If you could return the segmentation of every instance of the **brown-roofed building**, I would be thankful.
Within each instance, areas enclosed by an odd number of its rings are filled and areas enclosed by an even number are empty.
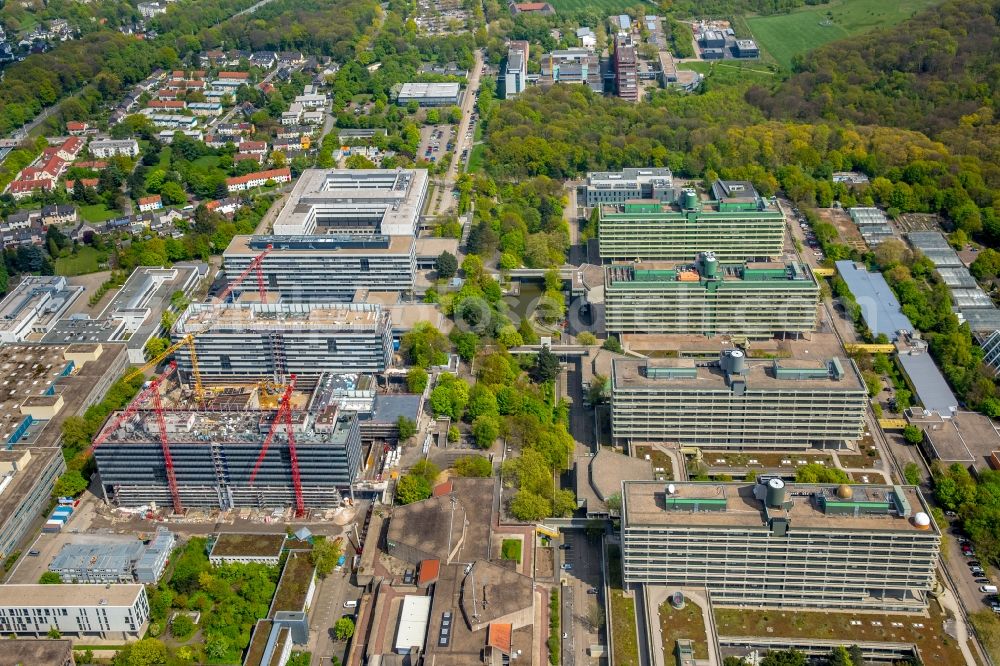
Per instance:
[[[420,562],[417,582],[418,588],[426,588],[437,581],[440,573],[440,560],[436,559],[430,559]]]
[[[450,494],[453,490],[454,486],[450,480],[435,486],[432,491],[432,497],[438,497],[444,495]]]

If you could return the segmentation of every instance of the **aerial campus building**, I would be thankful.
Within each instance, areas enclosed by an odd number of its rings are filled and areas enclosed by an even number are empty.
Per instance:
[[[816,329],[819,286],[806,267],[795,261],[786,264],[778,262],[752,262],[736,264],[721,264],[712,251],[700,255],[695,263],[677,264],[662,262],[616,264],[605,266],[605,326],[607,331],[618,333],[667,333],[708,335],[735,334],[751,337],[770,337],[776,333],[804,333]]]
[[[704,202],[693,188],[681,190],[677,201],[668,201],[663,196],[648,200],[633,200],[614,205],[601,205],[598,234],[601,259],[606,262],[648,260],[686,260],[707,249],[713,249],[720,260],[729,261],[771,257],[779,255],[782,250],[785,226],[783,215],[776,205],[760,196],[750,182],[716,181],[711,192],[712,199]]]
[[[626,583],[708,588],[713,605],[866,610],[885,612],[923,612],[934,582],[941,535],[917,486],[789,484],[774,476],[748,483],[624,481],[622,485],[622,530],[624,579]]]
[[[587,208],[602,205],[623,205],[627,202],[640,199],[653,200],[669,203],[674,201],[677,195],[677,190],[673,185],[672,171],[666,167],[654,168],[627,168],[619,172],[588,172],[585,189]]]
[[[615,440],[625,445],[647,442],[669,442],[689,446],[728,449],[782,449],[839,448],[862,436],[867,392],[857,367],[850,359],[808,360],[747,360],[742,350],[723,350],[717,363],[678,358],[650,359],[623,358],[613,361],[611,377],[612,432]]]
[[[0,343],[10,344],[24,341],[33,335],[40,337],[49,331],[83,291],[83,286],[70,286],[64,276],[25,276],[0,302]]]
[[[231,281],[246,269],[254,258],[270,248],[261,265],[266,291],[280,295],[283,300],[350,302],[359,289],[398,292],[412,292],[417,263],[415,237],[428,188],[427,171],[418,169],[330,170],[306,170],[296,184],[273,227],[274,235],[236,236],[224,253],[224,270]]]
[[[192,304],[177,320],[170,334],[175,342],[193,334],[200,378],[206,384],[252,382],[264,377],[280,380],[294,373],[300,378],[316,377],[325,372],[339,374],[382,373],[390,366],[392,358],[392,326],[389,313],[378,304],[290,303],[269,304],[251,303],[232,303],[222,305]],[[181,375],[189,378],[192,371],[190,350],[186,345],[177,350],[176,357]]]
[[[256,409],[238,409],[231,411],[177,410],[166,411],[163,415],[180,498],[185,507],[222,508],[252,507],[267,508],[294,506],[296,500],[289,446],[285,426],[274,422],[276,412]],[[332,408],[318,411],[292,409],[292,419],[303,498],[306,509],[338,507],[342,494],[356,478],[361,460],[361,443],[357,415]],[[94,453],[105,499],[119,506],[170,505],[172,500],[156,414],[142,409],[115,429],[116,412],[104,429],[113,429]],[[250,482],[258,456],[270,428],[278,428],[255,478]]]
[[[54,627],[60,634],[81,637],[95,637],[105,639],[134,640],[143,636],[148,625],[150,610],[145,586],[140,584],[110,584],[106,585],[72,584],[53,585],[39,584],[5,584],[0,587],[0,630],[8,636],[43,638]]]

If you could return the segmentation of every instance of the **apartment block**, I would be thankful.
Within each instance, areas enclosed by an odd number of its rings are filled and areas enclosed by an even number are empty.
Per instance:
[[[93,637],[105,639],[136,640],[144,635],[149,619],[149,607],[145,586],[138,584],[112,584],[106,585],[68,584],[56,585],[34,584],[6,584],[0,587],[0,630],[7,636],[42,638],[54,627],[62,636]]]
[[[721,264],[713,252],[705,252],[693,263],[646,262],[605,266],[605,326],[607,331],[619,333],[693,334],[709,336],[729,334],[758,338],[769,338],[778,333],[806,333],[816,328],[819,287],[808,268],[797,262],[751,262],[736,264]]]
[[[632,200],[623,204],[601,206],[599,232],[600,255],[604,262],[646,260],[684,261],[707,249],[713,249],[720,261],[738,261],[778,256],[782,251],[785,227],[783,215],[774,203],[761,197],[750,182],[717,181],[713,187],[710,200],[702,200],[694,189],[684,189],[675,203],[652,200]]]
[[[234,303],[225,305],[193,304],[178,319],[170,333],[175,342],[190,334],[196,335],[195,348],[201,378],[204,383],[233,383],[254,381],[263,377],[284,378],[291,374],[316,377],[325,372],[340,374],[372,374],[384,372],[392,362],[392,328],[389,313],[378,304]],[[187,378],[191,373],[190,349],[185,346],[177,351],[178,370]]]
[[[325,235],[236,236],[223,254],[223,265],[228,279],[233,280],[245,270],[253,259],[269,247],[270,251],[261,263],[266,291],[279,294],[283,300],[295,302],[351,302],[358,290],[409,292],[413,291],[416,266],[415,242],[412,236],[360,235],[329,234]]]
[[[633,200],[653,200],[665,203],[673,203],[678,195],[678,190],[673,185],[672,171],[666,167],[653,167],[651,168],[626,168],[619,172],[591,172],[587,174],[586,189],[586,206],[590,208],[603,205],[622,205]]]
[[[295,504],[291,456],[285,424],[274,424],[275,411],[242,408],[232,411],[189,410],[179,409],[166,411],[164,423],[181,500],[185,507],[220,508],[224,509],[248,507],[284,508]],[[332,408],[292,410],[294,439],[304,502],[307,509],[337,507],[342,495],[357,476],[361,460],[361,443],[357,415]],[[117,506],[172,505],[156,414],[150,410],[140,410],[127,422],[107,434],[108,438],[94,453],[105,499]],[[249,483],[259,454],[270,429],[278,428],[255,478]],[[117,413],[112,415],[104,428],[111,428]]]
[[[615,49],[613,57],[615,76],[616,94],[621,98],[630,102],[638,102],[640,94],[638,71],[638,59],[635,46],[632,41],[631,36],[627,34],[618,34],[615,38]]]
[[[633,443],[661,442],[710,448],[746,450],[838,448],[862,436],[867,393],[858,369],[850,359],[808,360],[803,359],[749,360],[741,349],[724,350],[716,363],[679,358],[649,359],[622,358],[612,363],[612,432],[616,441],[627,446]]]
[[[941,535],[917,486],[865,485],[787,484],[777,477],[764,477],[753,483],[624,481],[622,485],[622,532],[625,583],[707,588],[715,606],[758,607],[917,613],[925,611],[935,582]]]
[[[93,157],[98,158],[108,158],[120,155],[134,157],[139,154],[139,145],[135,139],[114,140],[110,139],[108,140],[92,140],[88,146],[88,150]]]

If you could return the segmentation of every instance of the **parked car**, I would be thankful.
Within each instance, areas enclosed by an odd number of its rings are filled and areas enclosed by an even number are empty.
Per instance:
[[[983,577],[979,577],[974,579],[974,582],[982,584],[991,584],[991,580],[987,578]]]
[[[969,560],[971,561],[967,561],[967,566],[972,567],[980,567],[982,566],[981,562],[980,562],[976,560]]]
[[[573,545],[566,543],[559,545],[559,549],[564,550],[569,550],[573,547],[571,546]]]
[[[592,587],[587,590],[587,594],[592,595],[597,595],[598,593],[598,589]]]
[[[944,512],[944,514],[948,517],[956,517],[957,513],[954,511],[949,510]]]
[[[562,569],[566,571],[570,571],[574,569],[572,563],[565,563],[562,565]]]

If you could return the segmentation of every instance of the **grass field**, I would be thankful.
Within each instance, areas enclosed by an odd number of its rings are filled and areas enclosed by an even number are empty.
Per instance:
[[[483,166],[485,154],[485,144],[476,144],[473,148],[469,156],[466,172],[475,173],[481,170]]]
[[[103,203],[81,206],[79,209],[79,216],[85,221],[91,223],[97,223],[106,221],[118,217],[121,213],[114,209],[107,208]]]
[[[747,18],[746,22],[758,44],[780,64],[785,67],[790,67],[793,57],[809,51],[829,42],[875,29],[894,25],[936,4],[940,0],[910,0],[906,2],[894,2],[882,0],[832,0],[829,4],[806,7],[786,14]]]
[[[758,62],[747,63],[730,60],[724,61],[698,61],[682,62],[677,64],[678,70],[686,70],[699,72],[705,76],[707,82],[723,85],[732,85],[750,82],[764,83],[773,81],[775,77],[774,66]]]
[[[101,263],[107,261],[107,255],[89,246],[81,246],[73,256],[57,258],[55,264],[56,274],[62,276],[74,276],[92,273],[99,271]]]
[[[688,599],[683,609],[676,610],[669,601],[662,604],[659,608],[659,616],[664,654],[668,655],[675,654],[677,639],[688,639],[693,642],[694,658],[700,660],[708,660],[708,641],[706,633],[702,609]]]
[[[207,155],[196,158],[193,162],[192,165],[203,170],[209,170],[218,166],[220,161],[220,157],[213,155]]]
[[[645,3],[634,0],[550,0],[550,3],[557,13],[564,12],[570,12],[582,10],[600,10],[606,15],[622,13],[628,9]]]
[[[639,657],[637,638],[637,624],[634,598],[625,596],[622,586],[621,552],[619,546],[609,546],[607,552],[610,595],[610,614],[609,624],[614,636],[613,650],[614,662],[620,664],[639,664]]]
[[[522,543],[521,539],[505,539],[502,541],[501,552],[501,559],[517,561],[515,562],[520,563],[522,560]]]

